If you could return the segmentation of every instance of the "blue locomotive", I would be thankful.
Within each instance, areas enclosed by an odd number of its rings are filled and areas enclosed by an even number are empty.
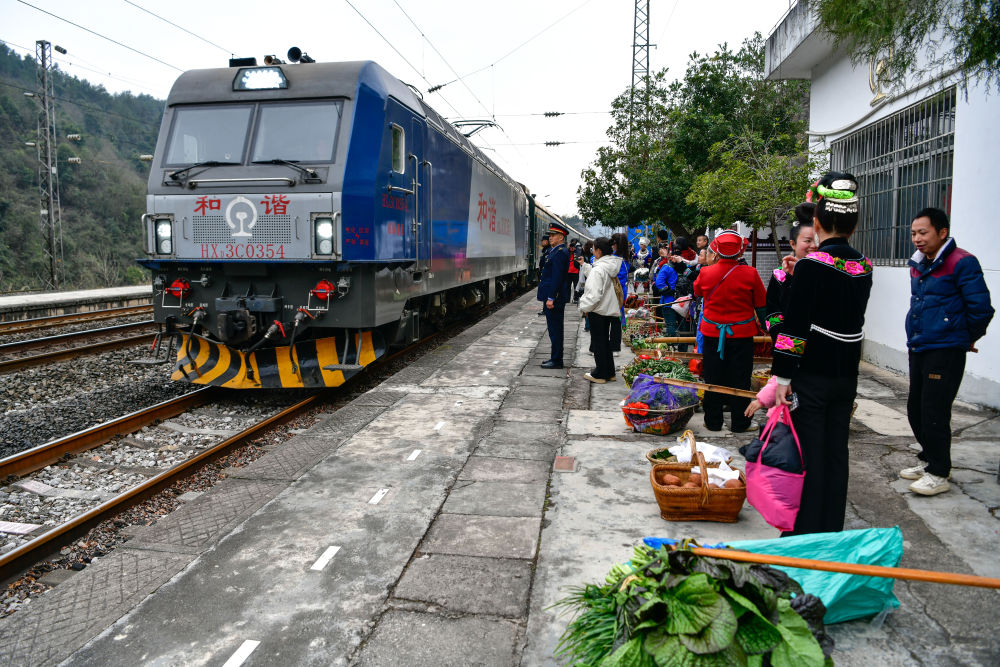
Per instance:
[[[392,347],[410,343],[426,331],[524,286],[534,279],[535,255],[550,214],[463,135],[424,102],[418,93],[373,62],[317,63],[292,48],[290,65],[269,57],[262,67],[253,59],[234,59],[227,68],[188,71],[179,77],[169,94],[150,174],[144,227],[147,257],[140,262],[153,272],[154,318],[162,327],[155,350],[165,361],[175,356],[173,379],[232,388],[309,387],[337,386]]]

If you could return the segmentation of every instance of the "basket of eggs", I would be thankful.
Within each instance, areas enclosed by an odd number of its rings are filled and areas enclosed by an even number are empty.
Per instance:
[[[706,463],[703,455],[697,450],[692,433],[688,439],[692,449],[692,463],[658,463],[653,465],[650,474],[650,480],[662,519],[670,521],[686,521],[699,520],[721,522],[736,522],[746,498],[746,479],[743,472],[739,471],[739,478],[727,481],[723,487],[709,482],[708,470],[711,466]]]

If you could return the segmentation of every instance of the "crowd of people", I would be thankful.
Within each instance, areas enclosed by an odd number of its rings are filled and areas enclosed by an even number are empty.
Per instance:
[[[728,408],[731,432],[749,431],[754,412],[764,405],[790,407],[791,424],[801,441],[803,469],[807,470],[795,527],[781,535],[841,531],[844,523],[849,472],[849,425],[856,395],[866,311],[873,282],[873,264],[848,241],[857,227],[860,211],[857,180],[849,173],[831,172],[812,184],[806,201],[797,206],[789,241],[791,250],[771,276],[766,289],[756,269],[744,262],[747,241],[734,231],[696,236],[694,244],[660,230],[653,244],[643,237],[634,250],[624,233],[566,245],[567,229],[554,222],[543,244],[538,291],[553,350],[543,368],[563,368],[563,322],[566,302],[578,301],[596,364],[584,377],[597,385],[617,380],[613,354],[621,347],[630,274],[634,291],[650,295],[665,336],[674,336],[685,321],[695,329],[704,383],[749,390],[754,362],[755,336],[767,334],[774,344],[770,384],[755,401],[706,391],[703,403],[705,428],[720,431]],[[899,472],[915,494],[934,495],[947,491],[950,472],[951,409],[964,373],[965,356],[985,333],[994,313],[981,267],[974,255],[955,246],[946,212],[931,207],[918,212],[910,226],[916,252],[910,262],[911,302],[905,325],[910,363],[909,422],[921,448],[919,464]]]

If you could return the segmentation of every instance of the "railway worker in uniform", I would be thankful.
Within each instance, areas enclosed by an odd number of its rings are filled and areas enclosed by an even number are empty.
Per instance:
[[[712,241],[710,248],[719,259],[715,264],[702,268],[694,284],[694,293],[704,298],[702,318],[699,328],[703,335],[703,377],[706,383],[722,385],[740,389],[750,389],[753,366],[754,336],[758,331],[757,316],[763,319],[767,293],[756,269],[738,263],[743,251],[743,241],[739,234],[731,231],[724,231]],[[720,431],[723,425],[723,395],[706,391],[703,404],[705,424],[709,430]],[[731,431],[742,432],[750,427],[751,421],[744,413],[750,399],[729,396],[728,400],[731,416]]]
[[[782,328],[775,341],[772,374],[777,380],[775,400],[788,405],[793,391],[799,406],[790,413],[801,443],[806,473],[798,516],[793,530],[783,535],[841,531],[844,525],[849,475],[849,423],[856,392],[865,313],[872,285],[872,262],[847,243],[859,219],[858,185],[854,175],[830,171],[814,185],[814,228],[819,250],[796,262],[784,310]]]
[[[549,232],[550,248],[543,267],[537,292],[537,300],[542,301],[551,345],[550,359],[540,365],[543,369],[563,369],[563,340],[565,304],[569,301],[569,293],[570,289],[568,269],[570,258],[564,242],[569,230],[561,224],[553,221],[550,225]]]
[[[766,316],[764,322],[765,329],[773,342],[780,332],[783,315],[784,304],[793,276],[795,263],[817,249],[813,225],[814,203],[804,202],[795,207],[796,222],[790,233],[793,253],[782,258],[781,267],[774,270],[767,286]]]
[[[951,430],[950,424],[952,405],[963,377],[967,352],[976,352],[975,342],[985,334],[994,312],[981,266],[974,255],[958,247],[950,234],[948,215],[940,209],[928,208],[917,213],[911,224],[911,235],[916,251],[910,260],[911,302],[906,321],[910,383],[907,410],[909,422],[922,451],[918,455],[919,465],[902,470],[899,474],[902,479],[915,480],[909,487],[912,492],[928,496],[949,491]]]
[[[541,248],[539,256],[538,273],[540,279],[545,264],[547,260],[547,256],[550,250],[550,242],[549,235],[546,234],[541,237]],[[538,314],[543,316],[545,313],[544,303]]]

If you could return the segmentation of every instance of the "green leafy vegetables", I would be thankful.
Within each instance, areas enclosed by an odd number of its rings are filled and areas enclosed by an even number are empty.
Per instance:
[[[691,373],[682,361],[668,359],[638,359],[625,367],[622,371],[623,378],[630,386],[639,373],[650,375],[659,375],[663,377],[693,381],[697,381],[696,377]]]
[[[574,590],[572,594],[556,604],[579,611],[562,635],[555,655],[566,664],[594,667],[682,667],[742,665],[784,667],[821,667],[832,664],[833,641],[826,634],[821,620],[826,609],[818,598],[803,593],[800,586],[784,573],[766,566],[697,556],[690,551],[637,546],[630,564],[614,566],[602,585],[590,584]]]

